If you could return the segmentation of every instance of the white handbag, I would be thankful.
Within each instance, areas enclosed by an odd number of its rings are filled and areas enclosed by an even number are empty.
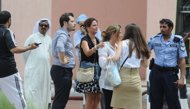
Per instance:
[[[79,68],[77,71],[76,76],[76,80],[79,82],[89,82],[93,80],[94,76],[94,67],[89,67],[91,68]]]

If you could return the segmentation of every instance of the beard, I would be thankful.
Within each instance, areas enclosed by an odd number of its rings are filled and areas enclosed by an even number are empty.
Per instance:
[[[168,36],[166,34],[162,34],[164,36]]]
[[[162,31],[160,32],[163,36],[167,36],[168,35],[164,32]]]
[[[75,31],[75,27],[69,27],[66,29],[70,32],[71,31]]]

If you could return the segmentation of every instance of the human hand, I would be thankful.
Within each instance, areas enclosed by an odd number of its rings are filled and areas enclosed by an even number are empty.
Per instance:
[[[110,56],[106,58],[108,59],[106,60],[117,61],[117,58],[114,56]]]
[[[108,56],[110,57],[107,57],[107,60],[112,60],[112,56]]]
[[[184,85],[184,78],[180,78],[180,79],[176,81],[177,86],[178,88],[182,88]]]
[[[65,64],[68,64],[69,62],[69,57],[68,56],[64,56],[63,58],[63,62],[61,63]]]
[[[31,50],[37,48],[39,44],[35,43],[32,43],[27,46],[29,46],[29,50]]]
[[[101,48],[104,47],[104,42],[100,42],[97,46],[97,48]]]

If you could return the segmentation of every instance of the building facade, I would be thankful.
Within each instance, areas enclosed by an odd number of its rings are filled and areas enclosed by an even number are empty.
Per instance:
[[[177,0],[85,0],[28,0],[1,0],[1,10],[9,10],[12,14],[12,24],[11,29],[15,32],[16,39],[19,45],[23,45],[27,37],[32,33],[33,27],[36,21],[42,18],[48,18],[52,21],[52,26],[51,30],[49,34],[53,36],[55,32],[59,27],[59,18],[63,13],[68,12],[73,12],[76,18],[82,13],[84,13],[90,17],[95,17],[98,21],[100,29],[103,30],[110,24],[120,24],[122,27],[122,31],[124,31],[124,27],[129,23],[135,23],[139,25],[142,30],[143,34],[147,39],[152,36],[156,34],[160,31],[159,28],[159,20],[163,18],[167,18],[171,19],[176,23],[176,16]],[[15,55],[16,57],[17,65],[21,74],[23,73],[24,69],[24,64],[22,59],[22,55]]]

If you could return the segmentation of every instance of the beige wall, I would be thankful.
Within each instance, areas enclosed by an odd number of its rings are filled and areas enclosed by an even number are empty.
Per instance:
[[[124,27],[129,23],[134,23],[138,24],[141,28],[144,35],[148,38],[153,35],[159,32],[159,20],[162,18],[168,18],[172,19],[175,24],[176,14],[176,0],[85,0],[87,1],[81,0],[42,0],[2,0],[2,10],[9,10],[12,14],[12,24],[11,28],[14,32],[19,45],[23,45],[26,38],[32,33],[33,27],[36,21],[42,18],[46,17],[52,19],[52,29],[50,34],[53,36],[55,32],[59,27],[59,18],[63,13],[68,12],[73,12],[76,18],[82,13],[86,14],[90,17],[95,17],[99,22],[99,26],[101,30],[105,30],[106,27],[111,24],[120,24],[122,27],[122,32],[124,31]],[[17,65],[20,72],[23,73],[24,65],[20,54],[16,56]]]
[[[69,0],[69,2],[66,0],[56,0],[56,2],[53,2],[52,5],[52,14],[53,24],[53,28],[52,32],[54,33],[58,27],[59,25],[58,21],[60,16],[65,12],[72,12],[75,14],[75,18],[76,18],[81,14],[79,13],[84,13],[90,17],[95,17],[99,22],[99,26],[101,30],[104,30],[108,25],[113,24],[120,24],[124,30],[125,25],[132,22],[136,23],[142,27],[143,32],[145,35],[146,29],[146,15],[147,17],[146,10],[146,0],[100,0],[85,0],[87,1],[81,0]]]
[[[38,20],[45,17],[51,19],[51,0],[2,0],[2,10],[7,10],[11,12],[12,16],[12,23],[11,28],[12,30],[15,34],[18,45],[23,45],[27,37],[32,33],[33,27],[37,20]],[[16,59],[18,68],[20,73],[23,73],[24,68],[24,64],[22,59],[22,55],[21,54],[17,54],[15,55]]]
[[[59,18],[63,13],[68,12],[73,12],[76,19],[81,13],[85,13],[87,16],[96,18],[98,20],[99,26],[102,31],[105,30],[108,25],[115,24],[120,24],[122,27],[122,31],[124,31],[125,26],[129,23],[134,23],[138,24],[141,28],[144,35],[146,34],[146,27],[147,9],[146,11],[147,4],[146,0],[100,0],[89,0],[85,1],[69,0],[69,2],[65,0],[55,0],[58,2],[53,2],[52,5],[52,14],[53,26],[52,33],[56,33],[55,32],[59,26]]]
[[[175,28],[176,16],[177,0],[146,0],[148,1],[147,8],[147,28],[146,26],[147,30],[146,29],[147,33],[148,38],[149,37],[154,35],[160,32],[159,24],[159,20],[161,20],[163,18],[167,18],[171,19],[174,23],[174,26]],[[175,29],[176,28],[172,29],[175,30]]]

